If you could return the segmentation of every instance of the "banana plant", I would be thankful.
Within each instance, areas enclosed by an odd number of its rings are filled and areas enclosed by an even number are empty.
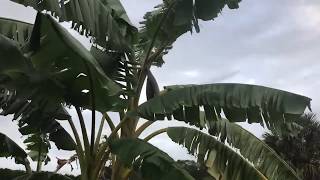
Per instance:
[[[281,90],[255,85],[228,83],[197,85],[170,85],[160,92],[157,82],[150,69],[153,66],[161,66],[164,61],[163,57],[168,53],[177,39],[187,32],[200,32],[199,21],[207,21],[215,19],[226,5],[231,9],[239,8],[240,0],[165,0],[152,11],[146,13],[141,28],[136,28],[131,22],[119,0],[47,0],[43,1],[33,0],[10,0],[17,3],[34,8],[38,13],[34,24],[7,19],[0,19],[0,55],[3,66],[0,66],[0,86],[14,96],[17,101],[3,104],[5,115],[13,114],[22,127],[30,129],[25,134],[40,132],[49,134],[62,129],[52,125],[57,120],[67,120],[72,130],[76,150],[80,165],[82,180],[95,180],[100,177],[107,162],[112,165],[112,180],[124,180],[137,173],[144,179],[158,180],[163,179],[195,179],[167,154],[147,141],[162,133],[166,133],[175,142],[187,148],[189,152],[197,157],[198,162],[206,166],[208,173],[217,179],[300,179],[292,169],[270,148],[252,134],[234,123],[238,122],[259,123],[265,127],[276,127],[301,115],[310,104],[310,98]],[[173,127],[158,130],[141,139],[141,133],[156,121],[165,119],[182,121],[194,128]],[[90,39],[93,44],[89,51],[58,22],[71,22],[71,28]],[[76,128],[73,118],[69,117],[66,108],[75,107],[81,129]],[[68,131],[63,133],[56,133],[56,141],[62,146],[69,144],[63,136],[68,136]],[[95,129],[97,112],[103,113],[103,117],[98,130]],[[140,104],[143,86],[146,82],[147,101]],[[117,125],[110,116],[110,112],[119,113],[120,121]],[[91,109],[91,118],[83,117],[82,109]],[[105,122],[109,126],[110,134],[103,134]],[[91,122],[91,130],[89,135],[86,126]],[[140,121],[146,121],[139,127]]]

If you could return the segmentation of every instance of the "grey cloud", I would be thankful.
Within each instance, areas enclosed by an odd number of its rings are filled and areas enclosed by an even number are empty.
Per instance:
[[[24,7],[25,6],[19,5],[10,1],[6,0],[7,1],[1,1],[0,12],[0,17],[4,17],[14,19],[16,19],[27,22],[32,23],[34,22],[35,15],[36,13],[33,9]]]

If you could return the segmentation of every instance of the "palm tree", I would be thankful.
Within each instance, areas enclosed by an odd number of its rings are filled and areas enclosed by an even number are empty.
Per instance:
[[[122,180],[127,179],[135,172],[140,173],[143,179],[195,179],[166,153],[147,142],[158,134],[165,133],[175,142],[187,148],[189,152],[197,157],[199,163],[205,166],[210,174],[217,179],[299,179],[295,172],[275,152],[259,139],[234,122],[260,123],[270,128],[289,121],[292,117],[301,115],[310,103],[309,98],[284,91],[262,86],[242,84],[229,84],[179,85],[167,86],[160,92],[157,83],[150,70],[150,66],[159,66],[163,64],[163,56],[168,53],[173,44],[182,34],[192,31],[200,32],[198,20],[208,21],[216,18],[225,6],[235,10],[241,0],[165,0],[154,10],[145,14],[144,21],[139,29],[133,26],[119,0],[47,0],[43,1],[11,0],[14,2],[33,7],[38,13],[34,24],[7,19],[0,19],[0,55],[2,63],[0,67],[0,86],[4,89],[1,102],[4,115],[13,114],[18,123],[20,131],[25,135],[41,134],[57,144],[62,149],[75,149],[80,162],[81,180],[93,180],[98,179],[106,162],[112,163],[112,179]],[[163,119],[176,119],[194,127],[172,127],[160,129],[141,139],[140,134],[154,122]],[[90,52],[85,48],[57,22],[72,22],[72,28],[92,40]],[[76,109],[82,131],[75,128],[74,121],[65,109],[71,106]],[[92,113],[90,136],[86,128],[87,121],[82,114],[82,109],[90,109]],[[56,120],[67,120],[72,129],[74,140],[70,136],[59,124]],[[145,80],[148,101],[139,104]],[[98,130],[95,129],[96,119],[96,111],[101,112],[103,116]],[[117,112],[121,120],[117,125],[108,112]],[[112,133],[101,136],[105,121]],[[138,122],[146,120],[141,126],[137,127]],[[53,133],[57,136],[50,139]],[[200,131],[195,128],[208,130]]]
[[[299,173],[302,175],[303,179],[310,180],[315,180],[320,178],[320,124],[315,115],[313,114],[305,114],[298,119],[294,122],[290,124],[283,126],[281,132],[276,129],[271,129],[271,132],[264,135],[264,141],[272,148],[290,165]]]

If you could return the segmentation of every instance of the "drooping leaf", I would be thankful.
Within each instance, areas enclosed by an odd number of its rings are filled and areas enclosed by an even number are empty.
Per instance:
[[[33,25],[28,23],[10,19],[4,18],[0,18],[0,33],[10,39],[14,40],[21,46],[25,45],[30,39],[31,37],[33,26]]]
[[[189,153],[197,156],[199,162],[205,163],[208,168],[214,168],[218,170],[219,174],[223,179],[242,180],[256,180],[261,179],[266,180],[267,178],[257,169],[248,161],[235,151],[218,140],[214,137],[213,137],[194,129],[183,127],[170,127],[167,131],[168,136],[175,142],[182,145],[188,149]]]
[[[67,22],[72,21],[72,28],[80,33],[80,34],[88,36],[93,36],[93,41],[103,47],[109,49],[124,50],[128,49],[131,41],[134,35],[137,30],[131,23],[124,9],[118,0],[73,0],[69,1],[65,0],[51,0],[41,1],[19,0],[10,0],[25,6],[30,6],[41,13],[45,10],[51,12],[51,15],[58,18],[60,22],[66,21]]]
[[[0,53],[3,64],[0,69],[0,77],[4,77],[4,81],[1,81],[1,87],[5,88],[1,90],[1,103],[2,115],[14,114],[14,119],[18,119],[19,131],[24,135],[30,135],[42,133],[47,136],[57,131],[62,128],[58,122],[54,119],[63,119],[71,117],[65,111],[61,104],[65,102],[70,103],[75,103],[67,96],[68,90],[65,86],[73,86],[72,90],[77,91],[79,95],[83,89],[90,89],[88,77],[82,78],[86,81],[82,84],[74,85],[71,77],[76,80],[78,75],[86,70],[92,71],[93,76],[98,80],[97,91],[106,95],[110,93],[113,95],[120,90],[113,82],[106,77],[88,51],[84,48],[61,28],[53,19],[43,15],[38,14],[28,46],[32,52],[23,52],[29,54],[25,57],[17,43],[1,35],[1,48]],[[64,131],[64,142],[61,141],[62,137],[53,136],[53,140],[60,149],[71,150],[74,143],[72,139],[68,133]],[[110,108],[115,104],[101,105],[102,100],[96,104],[98,108]],[[86,95],[82,105],[82,107],[90,106],[89,96]],[[68,61],[67,55],[73,56],[74,64],[69,64],[62,61]],[[63,74],[62,70],[66,70],[65,64],[71,66],[70,71]],[[35,154],[33,149],[30,154]],[[57,47],[63,47],[58,51]],[[46,152],[46,149],[41,152]]]
[[[65,129],[60,126],[60,128],[57,128],[57,130],[49,134],[49,140],[54,142],[58,149],[69,150],[75,150],[76,148],[76,144],[70,135]]]
[[[142,104],[138,108],[138,114],[139,116],[152,121],[158,120],[165,115],[170,119],[173,117],[177,120],[184,121],[192,125],[195,125],[202,128],[205,127],[210,127],[210,122],[220,119],[223,111],[224,115],[232,122],[244,122],[248,120],[249,123],[257,122],[263,125],[264,123],[269,127],[278,123],[283,123],[286,119],[290,120],[291,119],[286,117],[298,116],[303,113],[306,107],[310,105],[311,99],[306,97],[284,91],[262,86],[241,84],[223,84],[192,85],[178,86],[172,86],[166,87],[166,92]],[[205,116],[201,116],[200,109],[204,108]]]
[[[172,0],[167,1],[163,1],[163,3],[157,6],[154,11],[148,12],[144,15],[144,21],[140,23],[143,25],[139,33],[139,42],[136,49],[137,53],[142,57],[139,58],[143,59],[145,54],[149,47],[155,34],[157,33],[154,43],[154,50],[160,50],[164,48],[163,52],[158,58],[154,60],[154,65],[160,65],[163,63],[162,56],[166,54],[178,37],[189,31],[192,32],[194,28],[198,32],[200,32],[199,24],[198,23],[199,19],[206,21],[212,20],[218,16],[226,5],[231,9],[235,9],[239,7],[240,0]]]
[[[192,176],[191,176],[184,170],[179,167],[170,156],[159,149],[148,143],[138,139],[120,139],[112,142],[110,146],[111,146],[111,151],[119,157],[120,161],[124,163],[128,167],[132,168],[137,171],[141,173],[144,179],[157,180],[177,179],[182,180],[186,179],[193,180]]]
[[[28,101],[27,99],[33,95],[31,94],[27,94],[19,95],[5,89],[1,89],[0,98],[0,107],[2,110],[1,115],[5,115],[14,114],[14,120],[18,120],[19,130],[22,135],[29,135],[36,134],[41,132],[50,136],[50,140],[54,142],[59,149],[68,150],[75,150],[75,143],[69,133],[63,129],[63,127],[55,120],[57,119],[61,120],[71,118],[70,116],[62,106],[61,104],[57,103],[50,104],[50,103],[39,104],[40,108],[36,99],[32,99],[35,101]],[[52,101],[49,97],[47,101]],[[36,94],[41,96],[41,93]],[[43,98],[42,101],[45,101]]]
[[[6,77],[1,83],[1,99],[0,106],[2,110],[1,114],[3,115],[14,114],[14,119],[17,119],[24,114],[24,116],[19,123],[19,125],[23,126],[24,122],[30,122],[29,119],[40,120],[39,113],[31,117],[30,114],[35,114],[35,110],[38,110],[40,106],[45,114],[45,117],[50,117],[59,107],[61,110],[61,98],[56,98],[61,90],[53,86],[52,80],[45,79],[46,75],[44,74],[41,76],[36,72],[34,70],[30,60],[23,55],[17,44],[1,35],[0,52],[1,58],[3,63],[0,69],[0,77]],[[41,126],[42,123],[34,122],[34,124]],[[39,83],[42,79],[44,83],[40,84]],[[61,112],[59,112],[59,116],[61,117]]]
[[[222,142],[227,142],[229,145],[238,149],[240,154],[254,164],[255,167],[269,179],[300,179],[296,173],[278,154],[261,140],[237,124],[228,122],[228,120],[221,120],[212,123],[211,129],[209,129],[209,133],[217,137]]]
[[[25,164],[29,162],[26,162],[27,154],[23,149],[12,140],[4,134],[0,133],[0,157],[10,157],[15,158],[15,162],[18,164]]]

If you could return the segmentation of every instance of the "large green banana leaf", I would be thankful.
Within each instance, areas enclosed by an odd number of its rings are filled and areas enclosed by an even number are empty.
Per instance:
[[[215,138],[204,133],[200,131],[194,129],[183,127],[171,127],[167,129],[168,136],[175,142],[182,145],[187,148],[190,153],[198,157],[198,161],[206,164],[209,169],[215,169],[217,172],[216,178],[220,179],[222,175],[222,179],[243,180],[266,180],[267,178],[256,168],[248,161],[244,158],[238,153]]]
[[[49,77],[62,86],[66,102],[80,107],[91,108],[91,92],[93,88],[95,96],[95,101],[96,109],[103,112],[109,110],[119,103],[121,102],[118,98],[121,88],[105,75],[99,64],[86,48],[85,48],[60,25],[52,18],[48,15],[43,15],[39,13],[35,25],[34,31],[39,32],[39,35],[35,36],[31,44],[33,52],[30,58],[36,70],[40,72],[44,75],[49,73]],[[82,90],[89,90],[89,93],[86,93]],[[93,87],[91,87],[90,80],[92,83]]]
[[[240,0],[171,0],[164,0],[162,4],[158,5],[154,11],[147,12],[144,16],[145,21],[141,22],[143,26],[139,32],[139,42],[136,50],[142,58],[143,58],[151,43],[153,39],[154,50],[165,48],[165,50],[162,55],[166,54],[171,47],[172,43],[179,37],[183,34],[189,31],[192,33],[194,28],[198,33],[200,30],[198,22],[200,19],[205,21],[212,20],[217,17],[222,10],[226,5],[231,9],[235,9],[239,7]],[[154,60],[154,65],[160,65],[163,63],[162,56]]]
[[[52,91],[59,96],[64,96],[64,101],[71,104],[87,108],[91,108],[91,94],[82,90],[91,90],[90,81],[90,77],[93,81],[93,87],[96,97],[95,102],[97,110],[104,111],[109,110],[115,106],[121,104],[122,100],[118,98],[121,89],[117,84],[107,77],[94,57],[85,48],[51,17],[38,13],[36,21],[28,46],[23,49],[23,53],[19,51],[18,45],[2,36],[0,40],[1,51],[0,54],[6,63],[0,69],[0,75],[11,78],[10,85],[15,84],[20,86],[28,86],[41,83],[45,81],[50,82]],[[24,57],[24,53],[28,55],[28,58]]]
[[[196,85],[174,86],[166,87],[166,91],[150,100],[140,105],[137,110],[139,116],[152,121],[164,119],[165,115],[169,119],[173,117],[177,120],[184,121],[192,125],[195,125],[202,128],[205,127],[210,127],[210,123],[220,119],[223,112],[226,117],[232,122],[247,122],[251,123],[255,122],[265,124],[269,127],[278,123],[282,123],[291,119],[287,117],[300,116],[304,111],[306,107],[310,105],[311,99],[306,97],[284,91],[262,86],[241,84],[223,83],[219,84]],[[205,111],[204,116],[199,112],[203,109]]]
[[[166,180],[170,179],[189,180],[195,179],[190,175],[183,169],[177,165],[173,159],[167,154],[159,149],[148,143],[144,141],[137,139],[118,139],[120,140],[115,140],[111,143],[110,148],[111,146],[111,152],[115,154],[119,157],[120,161],[124,163],[128,167],[132,168],[142,174],[144,179],[155,180]]]
[[[98,62],[106,75],[116,82],[121,82],[117,84],[125,90],[131,90],[135,83],[134,73],[137,68],[138,63],[132,62],[132,59],[125,58],[125,53],[116,51],[111,51],[104,49],[99,48],[96,46],[92,46],[90,52],[92,55]],[[1,34],[17,42],[21,46],[25,46],[21,49],[27,49],[30,44],[29,42],[31,38],[33,28],[33,24],[18,21],[4,18],[0,18],[0,34]],[[124,16],[126,15],[123,13],[119,12],[119,15]]]
[[[2,88],[0,90],[0,106],[2,110],[1,115],[14,114],[14,119],[16,119],[23,114],[25,116],[19,122],[19,126],[22,128],[29,128],[24,124],[28,124],[42,125],[36,120],[41,120],[41,116],[39,116],[39,113],[34,113],[37,108],[32,106],[28,101],[32,94],[33,93],[23,93],[22,89],[20,89],[21,85],[26,83],[26,79],[25,77],[31,70],[28,64],[28,59],[24,57],[17,45],[14,41],[7,38],[0,34],[0,53],[2,58],[3,64],[0,69],[1,76],[5,77],[1,82],[0,86],[11,89],[19,89],[19,94],[14,93],[10,90]],[[37,132],[40,130],[36,127],[34,127],[33,133]],[[46,156],[48,150],[45,146],[46,151],[43,151],[44,156]],[[37,114],[31,117],[30,114]],[[48,127],[49,126],[45,122],[45,126]],[[12,38],[16,41],[18,39]],[[23,96],[19,97],[21,93]],[[13,81],[11,80],[16,79]]]
[[[46,11],[50,12],[53,16],[58,18],[60,22],[67,21],[67,22],[72,21],[72,28],[81,34],[85,34],[87,36],[93,36],[93,41],[103,47],[108,49],[125,50],[129,48],[134,35],[137,30],[131,23],[126,13],[119,0],[73,0],[69,1],[63,0],[62,1],[58,0],[33,1],[27,0],[10,0],[25,6],[30,6],[40,12]]]
[[[261,172],[269,179],[299,179],[296,173],[277,153],[261,140],[237,124],[228,122],[228,120],[221,120],[213,123],[211,129],[209,129],[209,133],[217,137],[222,142],[227,142],[231,146],[238,149],[240,154],[254,164],[255,167]]]
[[[25,165],[25,164],[29,162],[26,162],[27,154],[23,149],[8,137],[4,134],[0,133],[0,157],[12,157],[14,158],[16,163]]]

